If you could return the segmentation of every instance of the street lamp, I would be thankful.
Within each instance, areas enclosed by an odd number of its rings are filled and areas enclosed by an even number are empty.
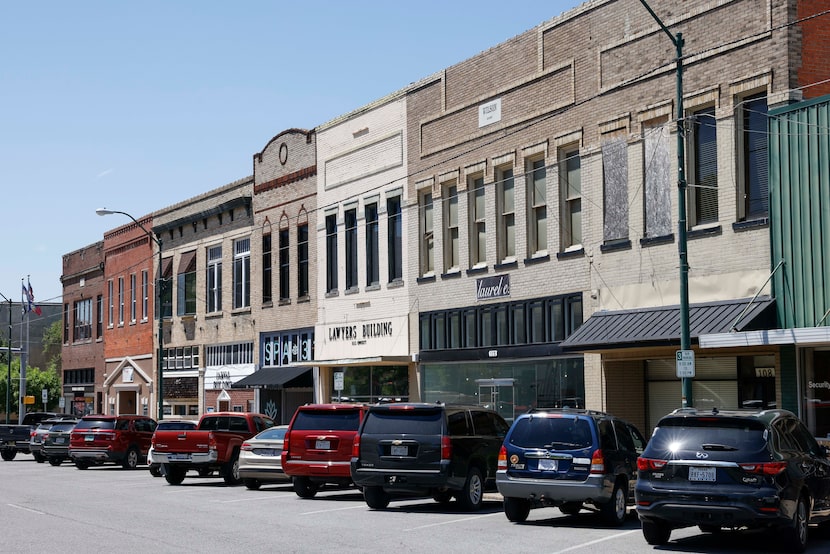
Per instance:
[[[126,212],[102,208],[96,209],[96,214],[100,216],[115,214],[119,214],[124,215],[131,219],[139,228],[143,230],[152,241],[157,245],[158,251],[158,264],[156,286],[157,302],[158,336],[157,369],[158,391],[158,408],[157,419],[162,421],[164,416],[163,401],[163,354],[164,350],[163,343],[163,297],[165,285],[161,274],[162,268],[162,242],[159,235],[155,235],[138,222],[133,216]]]

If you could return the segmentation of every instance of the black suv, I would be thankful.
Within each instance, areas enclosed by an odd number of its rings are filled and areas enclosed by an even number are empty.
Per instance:
[[[501,449],[496,481],[499,492],[504,496],[504,513],[511,522],[522,522],[526,520],[532,507],[558,506],[564,514],[573,515],[578,514],[586,502],[594,505],[608,524],[619,525],[626,519],[626,506],[634,503],[634,487],[637,477],[637,459],[645,447],[646,441],[635,426],[609,414],[595,411],[563,408],[559,409],[536,409],[520,416],[513,423]]]
[[[354,440],[350,469],[353,482],[363,489],[364,498],[368,506],[374,509],[385,509],[394,496],[432,496],[437,502],[446,503],[455,497],[464,510],[471,511],[480,509],[485,489],[493,486],[499,449],[509,426],[497,412],[483,407],[421,403],[376,404],[370,407]]]
[[[646,541],[654,546],[668,543],[672,529],[696,525],[704,532],[717,532],[724,528],[768,528],[774,530],[790,551],[801,552],[806,548],[808,523],[819,523],[830,518],[830,461],[825,448],[819,445],[802,422],[791,412],[779,409],[762,411],[740,410],[699,412],[693,409],[682,409],[663,417],[658,423],[646,449],[638,461],[639,477],[636,488],[637,509]]]

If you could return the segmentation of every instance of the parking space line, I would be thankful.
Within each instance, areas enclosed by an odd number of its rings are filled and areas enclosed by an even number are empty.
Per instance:
[[[326,510],[320,510],[308,512],[303,512],[298,515],[311,515],[315,514],[324,513],[334,512],[347,510],[358,509],[366,509],[366,505],[359,505],[355,506],[351,506],[343,508],[330,509]]]
[[[572,546],[562,550],[557,551],[552,554],[561,554],[563,553],[581,549],[603,542],[610,540],[616,539],[623,536],[634,533],[638,533],[641,531],[638,529],[621,532],[607,537],[598,539],[577,545]]]
[[[242,498],[230,500],[224,500],[218,502],[224,504],[227,503],[233,503],[255,501],[261,500],[276,499],[280,499],[295,498],[295,495],[293,494],[275,495],[251,495],[246,498]]]
[[[404,531],[413,531],[418,530],[451,524],[480,519],[496,515],[504,517],[502,512],[495,512],[497,513],[481,515],[448,521],[441,522],[425,525],[402,530]]]
[[[6,505],[10,507],[41,515],[46,515],[46,513],[41,511],[10,503]]]

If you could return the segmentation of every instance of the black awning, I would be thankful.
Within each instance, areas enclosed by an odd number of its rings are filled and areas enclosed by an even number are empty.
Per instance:
[[[262,388],[267,389],[298,388],[313,387],[312,367],[266,367],[258,370],[233,384],[231,388]]]
[[[561,345],[563,350],[568,352],[606,350],[637,347],[680,346],[680,326],[679,305],[643,309],[596,312],[566,340]],[[750,298],[689,305],[689,324],[690,338],[695,342],[700,335],[736,331],[745,331],[775,328],[774,298],[762,297],[753,302]]]

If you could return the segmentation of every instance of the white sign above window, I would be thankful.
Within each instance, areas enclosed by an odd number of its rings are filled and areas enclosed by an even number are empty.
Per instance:
[[[479,122],[478,124],[479,128],[501,121],[501,99],[499,98],[488,102],[479,106]]]

